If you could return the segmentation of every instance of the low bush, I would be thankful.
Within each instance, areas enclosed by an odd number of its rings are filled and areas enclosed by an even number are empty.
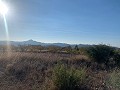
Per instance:
[[[115,51],[114,54],[113,59],[115,62],[116,66],[120,67],[120,51]]]
[[[55,85],[58,89],[59,90],[87,90],[86,85],[85,85],[87,81],[86,77],[86,73],[85,69],[78,70],[72,69],[74,68],[69,68],[63,65],[57,65],[54,69],[53,77],[53,81]]]
[[[108,64],[110,59],[110,58],[114,56],[114,48],[111,47],[106,45],[100,45],[102,44],[98,45],[94,45],[93,47],[89,47],[87,50],[87,53],[90,58],[94,61],[101,64],[101,63]]]

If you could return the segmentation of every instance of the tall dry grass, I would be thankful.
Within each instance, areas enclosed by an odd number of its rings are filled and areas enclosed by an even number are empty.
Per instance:
[[[109,90],[106,85],[105,82],[107,76],[109,72],[105,71],[107,70],[97,69],[102,67],[100,67],[96,64],[91,62],[88,57],[87,57],[83,55],[65,54],[51,53],[36,53],[14,52],[10,54],[12,55],[11,56],[7,56],[7,53],[0,53],[0,90],[51,90],[56,89],[54,90],[59,90],[55,85],[52,79],[52,78],[54,74],[54,70],[55,66],[59,63],[61,63],[68,67],[68,71],[70,67],[74,68],[72,69],[79,70],[85,67],[87,75],[86,77],[89,78],[89,82],[88,80],[86,84],[88,88],[89,86],[89,90]]]

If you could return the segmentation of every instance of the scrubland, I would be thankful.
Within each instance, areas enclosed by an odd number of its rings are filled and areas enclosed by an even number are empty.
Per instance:
[[[95,45],[94,49],[92,48],[83,50],[81,51],[85,51],[82,54],[78,53],[77,54],[69,53],[57,53],[47,52],[43,53],[27,52],[11,52],[9,56],[8,56],[7,52],[0,52],[0,90],[120,90],[120,76],[119,65],[120,55],[119,50],[114,49],[114,53],[112,49],[113,48],[111,48],[104,46],[100,46],[96,47]]]

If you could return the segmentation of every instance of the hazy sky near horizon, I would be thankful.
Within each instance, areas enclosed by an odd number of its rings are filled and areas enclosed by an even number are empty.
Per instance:
[[[6,16],[10,36],[10,40],[22,41],[31,39],[43,42],[58,42],[82,44],[97,44],[102,43],[120,47],[120,0],[2,0],[5,1],[9,8],[9,11]],[[6,39],[3,20],[3,18],[0,14],[0,40],[4,40]]]

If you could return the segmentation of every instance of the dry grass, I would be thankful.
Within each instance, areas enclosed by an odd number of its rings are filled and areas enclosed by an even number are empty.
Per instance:
[[[108,90],[105,81],[108,74],[108,72],[104,70],[104,71],[96,69],[99,67],[95,64],[90,62],[88,58],[86,56],[66,54],[50,53],[27,53],[21,52],[23,53],[17,52],[15,53],[11,53],[11,57],[10,55],[8,58],[7,53],[0,53],[0,90],[54,90],[52,89],[57,90],[57,89],[53,82],[51,76],[52,78],[53,73],[53,69],[58,63],[62,63],[66,66],[76,68],[74,69],[86,68],[87,73],[88,73],[87,77],[89,78],[89,82],[87,82],[87,88],[88,86],[90,90]]]

